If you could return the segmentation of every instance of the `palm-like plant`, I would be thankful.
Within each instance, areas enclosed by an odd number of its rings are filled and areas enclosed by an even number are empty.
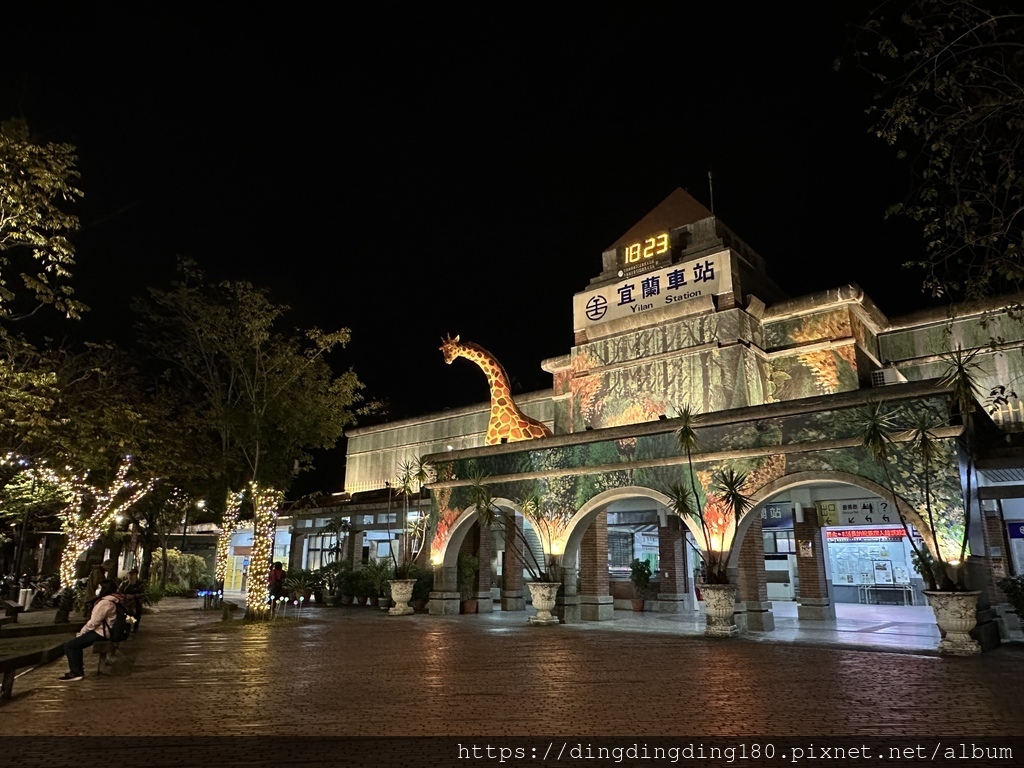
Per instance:
[[[320,536],[334,536],[334,544],[324,552],[328,563],[335,563],[340,562],[344,539],[351,531],[351,523],[347,518],[340,516],[336,516],[331,518],[320,530]]]
[[[429,516],[421,514],[418,508],[423,486],[432,478],[432,466],[421,457],[410,461],[401,463],[395,484],[389,486],[388,530],[390,536],[391,530],[390,517],[391,491],[397,492],[403,500],[402,533],[398,548],[391,548],[392,569],[395,579],[407,579],[413,577],[414,566],[427,542],[431,520]],[[416,515],[410,520],[410,503],[414,496],[417,502]]]
[[[696,549],[707,571],[707,584],[729,584],[728,566],[738,520],[752,505],[751,499],[742,491],[747,476],[730,468],[714,472],[708,493],[701,487],[693,461],[693,454],[700,451],[693,410],[688,404],[678,411],[677,419],[680,425],[676,433],[679,448],[687,458],[687,473],[682,482],[671,484],[668,494],[673,511],[682,518],[693,520],[700,528],[700,547]]]
[[[964,428],[960,441],[968,460],[963,529],[958,541],[948,541],[939,536],[939,526],[933,491],[934,470],[938,459],[938,444],[932,430],[936,427],[925,414],[918,415],[909,431],[907,444],[921,471],[910,473],[919,481],[924,504],[924,520],[929,530],[921,533],[927,537],[925,547],[919,546],[910,531],[910,526],[898,503],[891,467],[898,428],[894,414],[885,412],[883,404],[876,402],[868,403],[861,430],[861,442],[882,470],[890,493],[913,551],[914,559],[930,591],[961,591],[965,589],[962,567],[966,557],[971,517],[971,487],[974,471],[973,413],[982,393],[976,378],[983,369],[976,359],[979,350],[964,351],[959,347],[941,356],[946,369],[936,382],[936,386],[949,391],[949,419],[959,419]]]
[[[485,528],[499,528],[502,532],[508,547],[516,540],[521,544],[523,565],[533,581],[540,583],[558,581],[557,574],[558,565],[553,555],[550,560],[537,557],[525,535],[524,530],[515,524],[511,516],[502,513],[495,503],[493,495],[484,475],[476,474],[471,477],[470,499],[476,510],[480,524]],[[543,542],[544,536],[550,542],[556,523],[552,520],[539,495],[531,495],[520,503],[523,514],[540,534]]]

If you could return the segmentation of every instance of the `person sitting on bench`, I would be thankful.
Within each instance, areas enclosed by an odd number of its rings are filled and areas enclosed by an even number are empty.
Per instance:
[[[146,584],[139,580],[139,570],[133,567],[128,573],[127,579],[121,583],[118,592],[124,595],[126,608],[129,615],[133,616],[135,621],[132,627],[132,634],[137,633],[140,625]]]
[[[124,600],[123,596],[116,592],[116,584],[109,579],[101,584],[99,597],[96,601],[88,621],[79,631],[76,637],[66,642],[64,648],[70,670],[57,679],[66,682],[84,679],[84,649],[101,640],[107,639],[109,628],[113,623],[116,615],[116,605]]]

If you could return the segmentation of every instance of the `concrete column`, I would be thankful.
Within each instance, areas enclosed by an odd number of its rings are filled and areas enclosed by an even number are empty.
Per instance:
[[[657,575],[659,586],[655,611],[663,613],[677,613],[694,610],[690,588],[685,537],[685,526],[677,515],[673,513],[665,515],[662,525],[659,529],[659,555],[660,569]]]
[[[430,615],[458,615],[460,611],[461,597],[458,590],[456,566],[446,567],[438,564],[434,569],[434,590],[429,594],[428,610]]]
[[[365,532],[361,531],[353,531],[347,537],[342,556],[344,559],[348,559],[352,562],[354,571],[362,568],[362,550],[365,537]]]
[[[828,586],[824,559],[825,555],[816,509],[811,506],[804,507],[800,502],[794,502],[794,538],[797,551],[797,561],[799,581],[798,610],[798,620],[824,620],[835,619],[835,608],[829,596]]]
[[[738,602],[745,608],[746,631],[771,631],[775,629],[774,615],[771,610],[771,604],[767,598],[767,588],[761,518],[758,514],[747,529],[739,548],[738,579]]]
[[[600,512],[584,533],[580,548],[579,595],[580,619],[587,621],[597,621],[612,620],[614,611],[613,600],[609,588],[608,563],[608,545],[607,512]],[[567,591],[570,584],[575,585],[575,574],[571,574],[573,579],[562,577]]]
[[[523,568],[522,541],[518,534],[512,534],[513,526],[522,532],[522,520],[511,513],[505,513],[506,517],[504,527],[509,533],[506,537],[502,568],[503,574],[501,589],[501,610],[506,611],[525,611],[525,602],[523,590]]]

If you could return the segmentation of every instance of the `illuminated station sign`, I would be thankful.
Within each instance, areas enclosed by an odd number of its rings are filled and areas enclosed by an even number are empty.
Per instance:
[[[578,331],[598,324],[625,317],[633,316],[681,302],[732,291],[729,251],[722,251],[688,261],[671,264],[668,234],[663,232],[619,249],[619,266],[641,265],[649,268],[633,270],[619,268],[620,281],[574,295],[574,329]]]

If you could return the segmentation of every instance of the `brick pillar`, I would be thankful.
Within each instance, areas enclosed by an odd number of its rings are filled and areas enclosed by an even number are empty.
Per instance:
[[[686,527],[676,514],[668,514],[665,520],[666,525],[659,528],[659,571],[657,575],[659,586],[655,611],[663,613],[677,613],[694,610],[690,590],[690,576],[688,572],[685,536]]]
[[[1002,639],[1009,639],[1005,608],[1006,598],[995,582],[1007,575],[1008,543],[1000,502],[988,500],[981,501],[974,497],[981,508],[973,507],[976,516],[971,523],[980,527],[983,550],[969,556],[967,563],[970,588],[980,590],[977,606],[977,624],[970,635],[981,644],[983,652],[1000,646]]]
[[[518,534],[512,536],[512,527],[522,531],[522,520],[511,513],[502,513],[506,515],[504,526],[510,533],[506,536],[502,567],[503,575],[501,589],[501,610],[506,611],[520,611],[525,610],[525,602],[523,590],[523,566],[522,541]]]
[[[494,556],[494,537],[492,531],[483,527],[479,522],[474,526],[475,532],[475,550],[479,563],[477,582],[478,613],[493,612],[493,599],[491,593],[491,587],[493,580],[491,561]]]
[[[767,598],[767,587],[761,517],[757,514],[744,535],[742,542],[738,542],[739,550],[738,573],[738,604],[745,609],[746,631],[771,631],[775,629],[774,616]]]
[[[824,559],[825,555],[816,509],[811,506],[802,508],[803,523],[799,521],[801,507],[798,502],[794,507],[794,538],[797,551],[797,561],[799,582],[798,607],[798,620],[826,620],[835,618],[835,608],[830,598],[829,593]]]
[[[612,619],[614,610],[613,599],[609,591],[607,513],[602,511],[592,521],[584,533],[580,548],[580,570],[579,587],[580,615],[582,620],[601,621]]]

